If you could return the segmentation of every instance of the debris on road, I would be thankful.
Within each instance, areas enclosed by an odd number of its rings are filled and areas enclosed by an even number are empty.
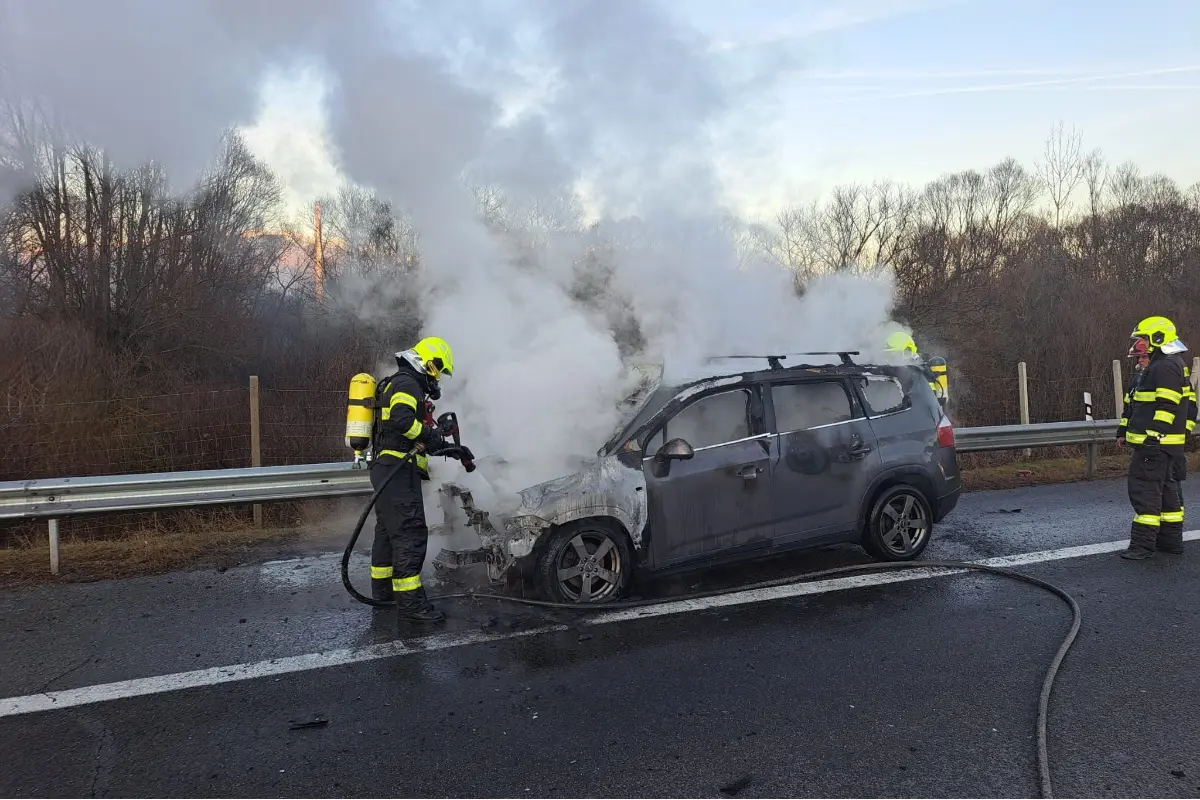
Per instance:
[[[735,781],[720,788],[719,791],[722,795],[729,796],[734,796],[750,786],[752,782],[752,776],[748,774],[739,778]]]
[[[328,720],[320,717],[314,717],[314,718],[306,721],[298,722],[293,722],[290,726],[290,730],[297,730],[313,728],[322,728],[328,726]]]

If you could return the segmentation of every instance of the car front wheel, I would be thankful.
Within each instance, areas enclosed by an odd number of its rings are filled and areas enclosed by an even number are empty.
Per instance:
[[[930,541],[932,530],[932,512],[928,501],[919,489],[908,485],[898,485],[885,490],[873,505],[863,537],[863,546],[871,556],[884,561],[909,561],[917,558],[925,549]]]
[[[539,587],[543,595],[552,601],[576,604],[610,602],[623,594],[629,585],[633,567],[630,549],[626,538],[620,530],[602,522],[588,520],[564,526],[552,534],[539,558],[537,572]]]

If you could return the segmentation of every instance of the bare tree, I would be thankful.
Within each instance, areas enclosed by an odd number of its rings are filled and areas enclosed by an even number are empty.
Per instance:
[[[811,245],[825,270],[836,271],[850,269],[873,268],[882,262],[893,258],[912,224],[916,200],[912,193],[890,182],[878,182],[872,186],[848,185],[835,188],[831,201],[817,217]]]
[[[1049,194],[1053,212],[1053,224],[1060,228],[1063,215],[1068,209],[1071,196],[1084,176],[1085,160],[1081,153],[1082,135],[1073,128],[1069,134],[1065,133],[1061,121],[1055,125],[1046,141],[1044,151],[1044,160],[1038,165],[1038,174]]]
[[[1111,171],[1107,184],[1108,192],[1114,205],[1121,209],[1141,203],[1145,190],[1144,180],[1138,167],[1131,162],[1126,161]]]
[[[304,288],[311,259],[312,217],[288,227],[279,218],[279,184],[236,136],[226,136],[211,169],[188,193],[174,194],[160,164],[118,171],[102,151],[61,137],[31,105],[8,105],[0,116],[0,169],[23,180],[10,203],[0,202],[0,334],[10,346],[0,353],[0,403],[16,421],[0,441],[0,464],[12,478],[59,471],[63,459],[23,433],[55,425],[53,439],[71,443],[83,469],[181,468],[244,463],[244,403],[152,410],[121,399],[163,387],[240,389],[251,367],[271,387],[342,390],[348,374],[376,366],[376,357],[415,335],[421,322],[414,272],[421,269],[418,233],[408,215],[362,187],[348,186],[322,201],[328,301],[319,309]],[[918,189],[887,182],[841,186],[824,199],[785,209],[766,225],[725,218],[720,235],[682,236],[702,257],[723,246],[740,266],[761,257],[792,270],[799,287],[821,272],[889,265],[898,285],[896,314],[915,325],[919,342],[942,344],[958,375],[955,416],[967,425],[1016,421],[1012,363],[1026,359],[1035,369],[1031,400],[1038,420],[1076,418],[1080,390],[1108,397],[1110,358],[1122,349],[1132,304],[1169,315],[1186,331],[1200,328],[1200,183],[1184,191],[1164,175],[1143,176],[1131,163],[1107,170],[1098,151],[1081,155],[1078,135],[1058,126],[1046,145],[1046,159],[1033,173],[1010,158],[986,170],[946,174]],[[618,274],[634,274],[639,259],[657,259],[677,245],[636,219],[585,226],[571,197],[515,198],[500,186],[475,187],[479,216],[537,280],[556,281],[572,300],[606,321],[624,356],[638,352],[651,336]],[[337,444],[341,399],[325,407],[311,400],[312,438],[274,437],[271,458],[300,461],[327,457]],[[50,409],[67,383],[77,396],[101,399],[98,412]],[[198,425],[230,444],[216,455],[183,447]],[[171,420],[174,448],[162,448],[157,419]],[[1073,219],[1070,210],[1082,183],[1087,214]],[[107,442],[130,442],[117,457],[103,452]],[[1038,212],[1039,199],[1048,191],[1054,214]],[[284,263],[286,248],[303,256]],[[288,399],[293,411],[306,394]]]
[[[1082,170],[1088,196],[1088,216],[1095,217],[1100,214],[1103,209],[1105,193],[1109,176],[1107,168],[1100,150],[1095,148],[1084,160]]]
[[[819,212],[816,203],[806,207],[796,206],[786,208],[778,212],[771,225],[751,225],[750,233],[757,247],[768,260],[791,271],[799,284],[805,283],[819,271],[813,245],[814,220]]]

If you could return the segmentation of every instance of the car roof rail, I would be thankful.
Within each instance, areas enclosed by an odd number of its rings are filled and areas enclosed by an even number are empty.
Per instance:
[[[732,355],[720,355],[707,357],[709,362],[713,361],[731,359],[744,359],[767,360],[769,365],[772,370],[779,370],[783,369],[781,362],[787,356],[783,355],[764,355],[742,354],[734,354]]]
[[[835,355],[839,356],[843,365],[855,365],[852,356],[860,355],[860,351],[814,351],[775,355],[764,355],[742,354],[710,356],[709,361],[729,359],[766,359],[772,371],[785,369],[781,362],[789,356]]]
[[[842,364],[847,366],[856,365],[852,357],[860,355],[860,351],[815,351],[811,352],[806,352],[791,354],[795,355],[836,355],[840,357]]]

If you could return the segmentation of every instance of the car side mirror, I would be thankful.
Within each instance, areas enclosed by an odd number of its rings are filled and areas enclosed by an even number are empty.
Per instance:
[[[671,460],[687,460],[694,457],[694,450],[691,445],[681,438],[676,438],[667,442],[660,448],[656,454],[656,458],[661,462],[665,462]]]

